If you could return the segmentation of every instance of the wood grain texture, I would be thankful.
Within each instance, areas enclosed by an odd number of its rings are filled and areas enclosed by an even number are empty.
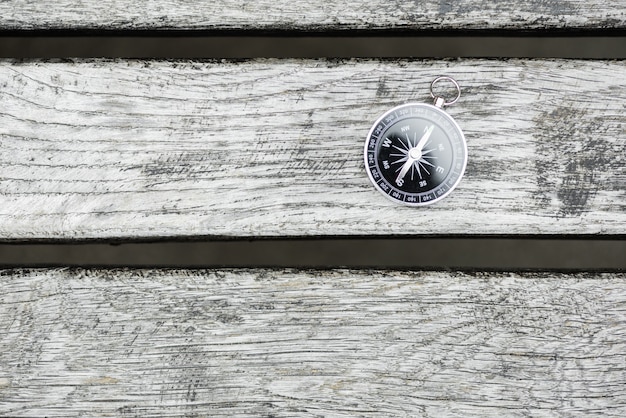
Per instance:
[[[143,0],[133,1],[99,0],[41,2],[36,0],[10,0],[0,2],[0,29],[25,30],[72,29],[135,30],[169,29],[184,30],[254,29],[267,30],[354,30],[407,29],[412,30],[535,29],[594,29],[626,27],[626,0],[605,1],[601,0],[514,0],[491,2],[480,0],[390,0],[321,0],[305,2],[294,2],[290,0],[261,0],[253,1],[231,0]]]
[[[512,60],[389,60],[262,60],[238,62],[92,61],[71,62],[0,62],[0,240],[36,239],[147,238],[186,236],[214,237],[459,234],[623,234],[626,229],[626,88],[625,61]],[[464,89],[461,101],[447,110],[458,121],[468,140],[469,162],[464,180],[448,198],[426,209],[402,207],[384,198],[370,183],[363,167],[363,142],[374,120],[386,110],[405,101],[429,102],[429,82],[441,73],[454,76]]]
[[[0,416],[79,416],[83,415],[156,416],[445,416],[624,416],[626,412],[626,275],[622,274],[399,272],[256,270],[218,271],[160,270],[4,270],[0,275]]]

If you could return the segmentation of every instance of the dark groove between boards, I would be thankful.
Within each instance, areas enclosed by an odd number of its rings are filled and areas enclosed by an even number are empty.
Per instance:
[[[387,239],[382,238],[362,239],[347,238],[342,239],[303,239],[166,242],[109,244],[105,243],[55,244],[0,244],[0,266],[40,267],[45,266],[109,267],[208,268],[226,267],[239,268],[336,268],[340,267],[445,270],[541,270],[574,271],[585,270],[626,271],[626,240],[602,240],[482,238],[476,239],[431,238],[427,239],[409,238]]]
[[[225,36],[223,32],[210,36],[191,35],[184,33],[163,34],[110,36],[48,36],[5,33],[0,33],[0,58],[100,58],[144,58],[191,59],[214,58],[238,59],[255,58],[375,58],[415,57],[422,58],[466,57],[503,58],[554,58],[615,59],[626,58],[626,36],[609,36],[605,34],[570,36],[541,36],[532,33],[522,36],[495,35],[483,36],[469,36],[438,34],[434,35],[397,34],[393,36],[380,36],[310,35],[292,36],[248,35]]]

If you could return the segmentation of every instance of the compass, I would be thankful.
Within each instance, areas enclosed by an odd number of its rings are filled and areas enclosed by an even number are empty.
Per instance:
[[[455,103],[460,95],[460,89],[457,83],[449,77],[439,77],[431,83],[431,95],[435,100],[434,105],[422,103],[408,103],[390,109],[375,122],[368,135],[365,144],[365,166],[370,179],[378,190],[393,201],[411,206],[420,206],[434,203],[446,197],[459,183],[465,171],[467,160],[467,148],[463,133],[453,118],[444,111],[442,107]],[[432,93],[433,85],[442,80],[452,81],[457,89],[457,97],[450,102]]]

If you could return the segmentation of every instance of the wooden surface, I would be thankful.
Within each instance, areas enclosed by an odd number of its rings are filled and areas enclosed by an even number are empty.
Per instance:
[[[296,2],[289,0],[262,0],[252,1],[230,0],[199,1],[180,0],[132,1],[98,0],[44,2],[36,0],[10,0],[0,2],[0,29],[102,29],[106,30],[169,29],[189,30],[198,29],[326,30],[379,29],[443,30],[492,29],[562,29],[567,28],[594,29],[626,27],[626,0],[559,0],[555,1],[533,0],[513,0],[493,2],[478,0],[453,1],[449,0],[421,0],[417,1],[397,0],[353,0],[349,1],[327,0]]]
[[[399,415],[404,416],[624,416],[626,412],[626,294],[623,274],[612,274],[396,272],[258,270],[218,271],[170,270],[7,270],[0,272],[0,416],[71,416],[86,415],[149,416],[311,416]]]
[[[389,60],[264,60],[235,62],[138,61],[91,61],[71,62],[0,62],[0,240],[117,238],[204,237],[467,234],[622,234],[626,229],[626,89],[624,61],[530,60]],[[463,181],[447,199],[425,209],[403,207],[387,200],[369,182],[363,164],[363,142],[372,123],[389,108],[407,101],[427,102],[429,82],[441,73],[454,76],[464,89],[460,103],[447,109],[465,131],[470,161]]]

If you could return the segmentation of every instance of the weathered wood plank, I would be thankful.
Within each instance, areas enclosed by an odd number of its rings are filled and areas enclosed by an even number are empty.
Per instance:
[[[294,2],[290,0],[258,0],[253,2],[237,0],[192,1],[186,0],[127,1],[99,0],[41,2],[36,0],[10,0],[0,2],[0,29],[30,30],[35,29],[91,29],[120,30],[153,29],[204,30],[227,29],[297,30],[408,29],[412,30],[535,29],[559,29],[570,28],[585,29],[626,28],[626,0],[565,0],[555,1],[533,0],[514,0],[494,2],[479,0],[454,1],[448,0],[421,0],[417,1],[397,0],[323,0],[304,2]]]
[[[387,61],[263,60],[240,62],[92,61],[68,62],[0,62],[0,238],[4,240],[43,238],[148,238],[182,236],[254,236],[478,234],[623,234],[626,229],[626,134],[624,61],[512,60],[411,60]],[[388,108],[409,100],[429,102],[428,83],[442,72],[456,77],[463,87],[463,98],[449,110],[468,137],[469,162],[465,178],[449,198],[424,210],[398,206],[376,191],[365,174],[362,153],[364,139],[374,120]]]
[[[247,416],[355,415],[462,416],[597,415],[623,417],[626,412],[626,296],[623,274],[399,272],[256,270],[222,271],[152,270],[4,270],[0,275],[0,416],[154,415]]]

